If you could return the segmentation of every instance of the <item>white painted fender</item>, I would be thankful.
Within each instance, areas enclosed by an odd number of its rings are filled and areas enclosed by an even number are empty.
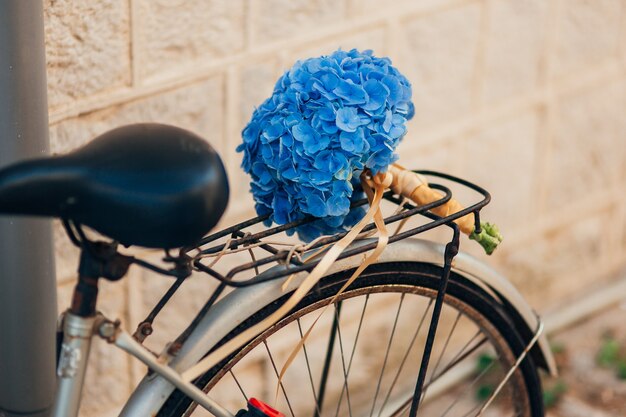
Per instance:
[[[198,362],[212,347],[237,326],[258,310],[296,287],[305,276],[306,271],[297,275],[285,292],[281,291],[282,280],[275,280],[248,287],[236,289],[217,303],[198,325],[176,357],[171,359],[170,365],[181,372]],[[496,300],[504,300],[519,314],[533,334],[539,323],[537,316],[513,285],[504,277],[474,257],[460,252],[454,259],[453,271],[471,281],[493,295]],[[124,417],[142,417],[155,415],[175,387],[155,373],[145,377],[135,390],[120,415]],[[402,261],[430,263],[439,266],[443,266],[444,245],[417,239],[406,239],[387,246],[378,263]],[[539,337],[536,347],[544,367],[552,374],[556,374],[556,365],[544,333]],[[329,274],[357,267],[362,261],[362,256],[355,256],[350,258],[337,261],[330,270]],[[284,268],[282,265],[274,268]],[[368,243],[363,241],[358,244]]]

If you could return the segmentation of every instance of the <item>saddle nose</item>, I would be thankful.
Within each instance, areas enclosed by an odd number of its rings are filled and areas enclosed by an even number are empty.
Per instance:
[[[229,190],[226,172],[219,156],[209,143],[193,133],[173,126],[149,123],[124,126],[100,135],[88,144],[66,155],[21,162],[0,170],[0,213],[65,218],[87,226],[125,245],[135,245],[153,248],[173,248],[193,244],[211,230],[222,216],[228,201]]]

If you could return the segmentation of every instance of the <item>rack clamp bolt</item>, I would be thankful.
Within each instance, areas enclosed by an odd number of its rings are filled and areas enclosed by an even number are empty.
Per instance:
[[[113,343],[115,340],[121,323],[119,319],[114,322],[105,319],[98,327],[98,334],[109,343]]]
[[[145,322],[140,323],[137,328],[133,335],[134,339],[141,343],[149,336],[153,333],[153,330],[152,323],[148,321],[143,321]]]

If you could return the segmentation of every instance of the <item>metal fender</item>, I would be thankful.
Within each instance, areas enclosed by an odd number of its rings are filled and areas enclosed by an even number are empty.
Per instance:
[[[283,280],[270,281],[249,287],[238,288],[220,300],[202,320],[177,355],[169,360],[169,365],[181,372],[197,362],[218,342],[232,330],[260,308],[297,287],[307,273],[303,272],[295,276],[288,288],[284,292],[281,288]],[[459,253],[454,259],[453,272],[466,278],[489,293],[506,308],[513,317],[520,334],[530,342],[539,324],[538,316],[511,283],[504,277],[488,266],[470,255]],[[150,374],[143,379],[134,392],[120,415],[124,417],[153,415],[157,412],[174,389],[172,385],[156,374]],[[387,246],[378,263],[403,261],[428,263],[443,266],[444,245],[438,243],[416,239],[406,239]],[[541,334],[531,352],[536,364],[552,374],[556,374],[556,365],[545,335]],[[328,274],[357,267],[362,262],[362,257],[355,256],[335,262]],[[368,243],[362,240],[359,244]]]

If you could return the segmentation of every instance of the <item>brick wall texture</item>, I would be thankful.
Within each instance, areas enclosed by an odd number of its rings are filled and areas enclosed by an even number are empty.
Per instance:
[[[511,279],[535,308],[545,313],[617,277],[626,260],[626,1],[620,0],[378,0],[111,0],[95,2],[45,0],[45,14],[51,147],[55,154],[78,147],[104,131],[129,122],[154,121],[176,124],[201,134],[219,151],[229,170],[232,201],[223,226],[253,214],[246,178],[239,167],[240,157],[234,150],[254,107],[270,94],[276,78],[297,59],[355,47],[388,56],[413,83],[416,115],[398,152],[405,167],[440,170],[478,182],[494,194],[484,216],[500,225],[507,240],[488,262]],[[114,415],[145,369],[98,342],[81,415],[96,417]],[[135,270],[129,280],[102,288],[101,309],[133,326],[149,311],[150,303],[167,288],[167,280]],[[71,293],[77,254],[55,223],[60,307],[64,307]],[[172,323],[181,323],[202,305],[207,290],[199,283],[192,284],[183,307],[168,313]]]

